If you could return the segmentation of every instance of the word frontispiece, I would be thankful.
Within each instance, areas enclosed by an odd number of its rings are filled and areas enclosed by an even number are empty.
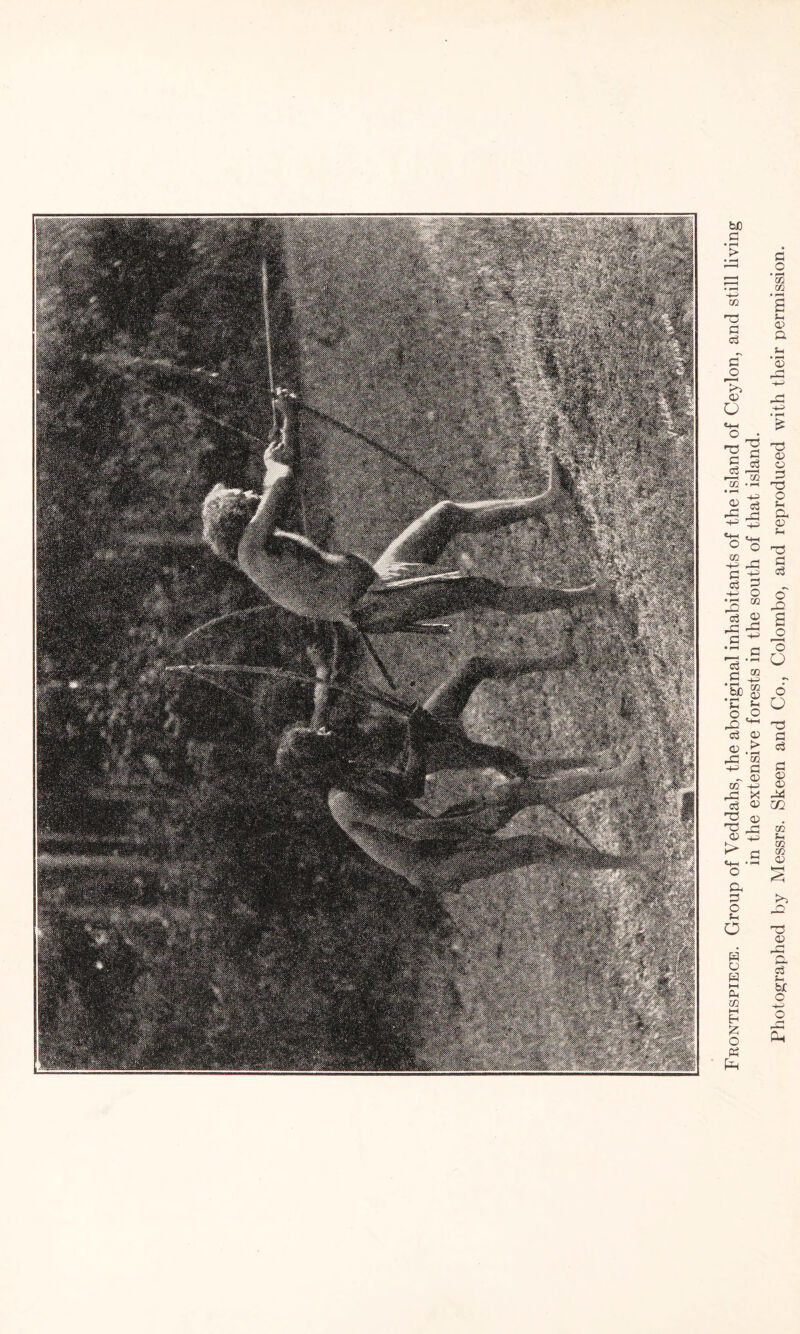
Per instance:
[[[12,852],[2,922],[9,928],[0,995],[5,1206],[0,1264],[0,1325],[8,1334],[753,1334],[799,1328],[796,1084],[800,1048],[800,886],[797,808],[800,255],[797,168],[798,5],[637,7],[563,2],[522,6],[11,6],[5,27],[2,104],[9,124],[0,226],[4,264],[5,573],[16,594],[5,619],[9,673],[4,791],[6,837]],[[678,780],[694,791],[697,853],[697,1068],[680,1073],[440,1076],[33,1073],[30,599],[31,216],[646,215],[654,207],[696,215],[696,375],[697,753]],[[348,344],[365,345],[332,323],[313,326],[320,359],[368,417],[373,381],[362,369],[348,377],[341,371]],[[611,923],[620,887],[614,873],[557,902],[554,921],[605,909]],[[530,361],[524,322],[514,323],[512,269],[489,270],[491,319],[506,323]],[[501,343],[484,338],[485,363],[507,377],[490,403],[493,414],[518,386],[506,370]],[[532,299],[556,285],[546,269],[525,271],[519,292]],[[410,304],[396,344],[421,321],[438,330],[438,313]],[[454,264],[446,275],[481,296],[477,268]],[[693,415],[685,346],[675,349],[675,377],[688,385],[684,417]],[[465,421],[488,396],[478,377],[459,410]],[[65,468],[50,483],[56,516],[61,490],[76,486]],[[385,357],[395,383],[419,363]],[[589,357],[583,312],[577,299],[573,331]],[[258,268],[248,301],[255,328],[260,320]],[[594,1019],[595,992],[581,985],[576,1001]],[[608,278],[608,263],[589,273],[583,296]],[[571,959],[562,953],[554,980],[569,982]],[[672,541],[666,514],[646,530]],[[585,933],[603,978],[603,943]],[[481,952],[506,984],[492,941]],[[691,469],[690,430],[675,468]],[[683,829],[690,842],[692,795],[687,789]],[[583,386],[564,377],[568,408]],[[109,265],[106,288],[115,301],[118,270]],[[357,289],[343,289],[363,327]],[[350,512],[364,508],[359,490],[350,486]],[[352,992],[341,990],[341,1015],[349,1016]],[[392,399],[398,430],[411,429]],[[479,987],[466,998],[481,1016]],[[564,260],[552,272],[569,286]]]
[[[789,818],[794,788],[793,761],[796,720],[796,589],[792,577],[796,517],[791,502],[797,435],[796,364],[800,349],[787,298],[793,281],[791,251],[781,236],[758,231],[745,217],[732,216],[718,242],[719,337],[722,345],[717,416],[700,424],[700,478],[713,450],[720,474],[717,520],[723,566],[718,584],[701,568],[700,605],[710,613],[701,625],[700,654],[706,656],[706,689],[713,671],[721,687],[722,715],[711,725],[710,711],[700,710],[700,782],[721,796],[715,818],[701,800],[708,826],[701,830],[701,948],[716,954],[713,985],[720,988],[709,1007],[723,1019],[701,1054],[700,1072],[716,1068],[731,1082],[749,1072],[785,1085],[800,1032],[796,941],[800,932],[796,837]],[[710,619],[716,590],[720,623]],[[705,309],[700,322],[713,318]]]

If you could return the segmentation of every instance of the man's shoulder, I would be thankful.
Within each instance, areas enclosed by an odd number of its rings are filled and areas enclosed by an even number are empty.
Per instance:
[[[238,557],[240,565],[245,569],[245,562],[254,562],[260,567],[267,561],[279,561],[286,555],[289,548],[295,545],[301,545],[306,542],[300,535],[276,529],[265,535],[249,526],[243,534],[238,547]]]
[[[330,812],[336,822],[341,825],[350,823],[355,813],[355,803],[353,795],[341,789],[333,788],[328,793],[327,801]]]
[[[250,574],[253,569],[261,569],[266,562],[275,557],[268,549],[269,540],[248,527],[240,539],[237,550],[237,560],[240,567],[245,573]]]

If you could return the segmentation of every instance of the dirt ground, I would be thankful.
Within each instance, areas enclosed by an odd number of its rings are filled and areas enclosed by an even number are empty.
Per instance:
[[[680,790],[694,784],[694,496],[692,231],[688,219],[427,218],[298,219],[287,226],[288,264],[307,400],[383,441],[428,471],[454,499],[531,494],[541,489],[553,446],[576,480],[576,512],[461,542],[446,557],[509,582],[575,583],[602,575],[615,590],[610,606],[511,619],[498,613],[456,618],[450,639],[382,636],[379,647],[405,696],[420,698],[465,654],[490,651],[511,656],[556,650],[571,627],[578,662],[566,672],[481,685],[466,716],[473,736],[512,746],[528,758],[611,747],[618,757],[637,738],[644,758],[639,786],[573,800],[564,810],[599,846],[614,851],[657,850],[662,860],[658,872],[557,872],[546,864],[472,883],[447,901],[457,929],[446,959],[432,953],[420,989],[421,1067],[441,1070],[686,1071],[695,1064],[694,825],[681,814]],[[354,440],[330,430],[313,439],[311,528],[337,546],[374,557],[407,522],[436,498],[424,485]],[[574,839],[551,813],[518,815],[510,832],[531,828]]]

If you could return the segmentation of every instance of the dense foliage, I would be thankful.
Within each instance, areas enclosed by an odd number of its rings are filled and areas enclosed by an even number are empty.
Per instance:
[[[413,1066],[417,968],[432,922],[396,880],[368,864],[332,825],[321,793],[286,791],[271,772],[275,741],[285,724],[309,713],[307,687],[226,677],[227,689],[163,672],[171,662],[211,660],[302,668],[312,626],[274,608],[223,625],[182,647],[181,637],[213,616],[261,604],[256,590],[199,544],[199,502],[214,480],[257,487],[261,449],[269,419],[259,273],[262,254],[268,258],[278,379],[299,387],[279,225],[259,220],[48,219],[37,222],[37,387],[38,815],[40,846],[38,909],[38,1019],[40,1064],[47,1068],[400,1068]]]

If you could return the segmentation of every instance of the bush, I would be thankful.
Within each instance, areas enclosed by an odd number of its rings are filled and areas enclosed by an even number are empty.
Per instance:
[[[50,1068],[408,1068],[414,1061],[417,958],[431,923],[423,906],[396,880],[368,864],[334,827],[321,794],[290,792],[272,774],[273,749],[283,727],[310,712],[310,691],[302,685],[273,687],[245,678],[210,684],[163,672],[183,656],[182,635],[222,612],[258,606],[257,590],[198,544],[200,501],[211,483],[258,484],[261,447],[247,436],[264,436],[269,416],[259,282],[260,255],[266,253],[271,272],[273,334],[279,380],[299,386],[278,225],[254,220],[49,219],[37,223],[37,399],[38,721],[40,829],[83,837],[129,835],[164,868],[160,874],[74,874],[64,867],[40,875],[39,1028],[41,1063]],[[272,606],[246,620],[233,621],[191,643],[191,658],[305,668],[304,651],[313,628]]]

